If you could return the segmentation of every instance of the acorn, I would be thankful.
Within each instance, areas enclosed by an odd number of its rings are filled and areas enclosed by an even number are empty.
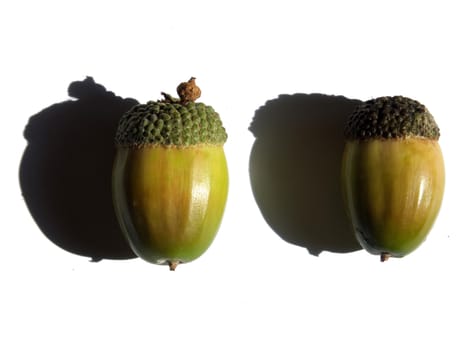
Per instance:
[[[228,169],[223,146],[227,139],[227,134],[218,113],[210,106],[195,101],[202,93],[195,83],[195,78],[191,78],[188,82],[180,84],[177,89],[179,99],[162,92],[163,99],[136,105],[123,115],[119,122],[115,139],[116,151],[112,176],[113,203],[120,226],[132,249],[136,255],[151,263],[169,266],[172,271],[180,264],[195,260],[207,250],[213,241],[221,224],[228,193]]]
[[[444,192],[445,174],[443,156],[438,142],[440,131],[433,117],[424,105],[412,99],[400,96],[376,98],[363,103],[356,108],[349,118],[345,130],[345,145],[342,164],[342,175],[343,191],[347,209],[355,234],[361,246],[369,252],[380,256],[381,262],[391,257],[403,257],[417,249],[430,232],[440,209]]]

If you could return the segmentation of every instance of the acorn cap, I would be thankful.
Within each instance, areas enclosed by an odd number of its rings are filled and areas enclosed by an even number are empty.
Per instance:
[[[195,83],[195,78],[191,78],[188,82],[182,83],[178,86],[177,91],[180,98],[174,98],[166,93],[162,93],[164,100],[150,101],[145,104],[136,105],[123,115],[119,122],[115,140],[117,146],[130,147],[163,146],[190,146],[203,144],[214,145],[223,145],[227,139],[226,131],[218,114],[213,108],[202,103],[194,102],[202,93]]]
[[[412,137],[418,137],[433,140],[438,140],[440,136],[440,131],[433,117],[424,105],[412,99],[401,96],[395,96],[393,97],[381,97],[367,101],[358,106],[350,116],[345,129],[345,136],[347,140],[389,139]]]

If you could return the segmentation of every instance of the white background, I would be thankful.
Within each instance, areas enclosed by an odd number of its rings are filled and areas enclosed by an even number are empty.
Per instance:
[[[3,1],[0,7],[0,92],[2,97],[1,180],[2,230],[1,234],[0,341],[1,349],[151,349],[340,349],[344,348],[375,349],[466,349],[465,316],[467,312],[465,273],[465,200],[467,193],[465,186],[465,103],[467,14],[462,1],[252,1],[43,1]],[[201,101],[216,107],[230,136],[225,148],[230,170],[230,193],[222,225],[214,244],[199,260],[179,267],[176,272],[136,259],[104,259],[99,262],[59,247],[38,226],[23,198],[19,174],[28,141],[22,135],[31,118],[51,106],[71,99],[66,91],[72,82],[84,80],[88,76],[118,96],[143,102],[159,98],[161,90],[174,94],[176,85],[194,75],[203,91]],[[248,129],[258,108],[281,95],[294,93],[337,95],[359,100],[385,95],[405,95],[425,103],[440,125],[447,178],[442,209],[428,239],[416,252],[402,259],[391,259],[384,264],[361,249],[343,253],[323,251],[318,257],[300,245],[287,242],[265,220],[253,194],[248,166],[255,137]]]

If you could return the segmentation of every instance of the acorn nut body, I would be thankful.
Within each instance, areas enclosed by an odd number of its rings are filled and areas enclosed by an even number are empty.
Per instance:
[[[345,132],[346,138],[342,166],[342,178],[344,197],[347,209],[357,240],[370,253],[380,255],[381,261],[385,261],[390,257],[402,257],[414,251],[425,240],[433,225],[440,209],[443,197],[445,177],[443,157],[438,141],[439,137],[439,130],[432,116],[425,107],[416,101],[400,96],[382,97],[368,101],[359,106],[350,117]]]
[[[180,100],[163,93],[165,100],[135,106],[122,117],[116,136],[117,149],[112,176],[113,201],[118,220],[123,232],[136,255],[151,263],[169,265],[173,271],[178,264],[190,262],[201,256],[213,242],[221,223],[226,203],[228,191],[228,168],[223,148],[227,135],[218,114],[209,106],[193,102],[200,92],[193,79],[179,86]],[[190,91],[195,91],[195,96],[191,98]]]

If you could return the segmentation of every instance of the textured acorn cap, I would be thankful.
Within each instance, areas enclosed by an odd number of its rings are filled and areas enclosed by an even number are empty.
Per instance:
[[[419,137],[434,140],[438,140],[440,136],[440,131],[433,117],[424,105],[412,99],[401,96],[396,96],[392,97],[381,97],[367,101],[358,106],[350,116],[345,129],[345,139],[352,140],[387,139],[414,137]]]
[[[123,115],[119,122],[115,139],[117,146],[132,147],[159,146],[190,146],[203,144],[218,145],[224,144],[228,138],[219,115],[213,108],[202,103],[193,102],[199,97],[201,92],[194,82],[195,78],[191,78],[188,82],[180,84],[177,89],[180,99],[174,98],[167,94],[162,93],[165,99],[157,101],[150,101],[145,104],[140,104],[135,106]]]

